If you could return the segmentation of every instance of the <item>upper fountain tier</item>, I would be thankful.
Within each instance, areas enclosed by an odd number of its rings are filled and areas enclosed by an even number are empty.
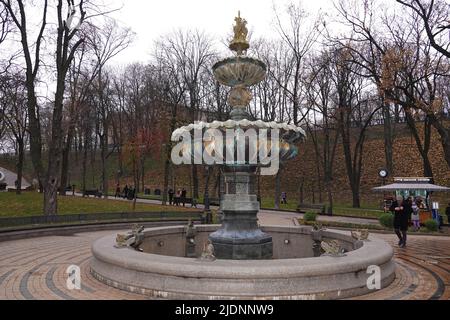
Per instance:
[[[248,57],[242,56],[238,56],[225,59],[218,62],[212,67],[216,79],[222,84],[231,87],[235,87],[239,86],[248,87],[256,84],[265,79],[266,73],[266,66],[262,61]]]
[[[218,82],[232,88],[229,94],[228,103],[234,107],[242,108],[248,105],[252,98],[250,91],[246,88],[258,83],[264,79],[266,75],[266,65],[261,61],[244,55],[249,47],[247,39],[248,31],[246,27],[247,21],[241,18],[239,13],[235,20],[236,24],[233,28],[234,36],[229,46],[230,49],[236,52],[236,56],[225,59],[216,63],[213,67],[214,75]]]

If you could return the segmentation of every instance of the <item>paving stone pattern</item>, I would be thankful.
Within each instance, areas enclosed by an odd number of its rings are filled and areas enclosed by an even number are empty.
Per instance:
[[[0,299],[123,299],[147,299],[147,297],[115,289],[97,281],[89,272],[90,245],[94,240],[115,231],[97,231],[80,233],[69,236],[46,236],[42,237],[0,242]],[[406,248],[398,248],[395,236],[388,234],[376,234],[393,246],[395,251],[395,260],[397,264],[396,278],[392,284],[386,288],[355,299],[439,299],[450,300],[450,237],[434,236],[410,236]],[[68,290],[66,283],[68,275],[66,271],[67,267],[73,264],[81,267],[81,290]],[[261,222],[271,222],[275,223],[277,219],[268,215],[261,215]],[[292,218],[286,215],[279,224],[289,224]]]

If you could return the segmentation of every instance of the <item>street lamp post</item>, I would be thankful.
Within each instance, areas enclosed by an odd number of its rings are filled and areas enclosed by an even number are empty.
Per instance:
[[[387,169],[386,169],[382,168],[384,169],[379,170],[378,176],[382,178],[383,187],[384,186],[386,181],[386,177],[387,177],[389,173],[388,173]],[[386,194],[387,193],[383,192],[383,209],[385,213],[386,211]]]

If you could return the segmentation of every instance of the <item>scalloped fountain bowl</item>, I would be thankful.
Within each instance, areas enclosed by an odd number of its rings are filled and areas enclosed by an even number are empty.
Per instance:
[[[216,63],[212,68],[216,79],[222,84],[230,87],[239,86],[246,86],[248,87],[258,83],[264,79],[266,74],[266,65],[261,61],[248,57],[236,56],[238,57],[227,58]]]
[[[333,230],[313,231],[311,227],[303,226],[292,227],[272,226],[262,226],[261,229],[272,236],[273,246],[273,260],[231,260],[219,259],[212,261],[186,257],[186,235],[184,226],[146,228],[144,243],[140,246],[145,252],[139,252],[129,248],[118,249],[114,247],[115,241],[115,234],[98,239],[92,246],[91,272],[96,279],[111,286],[127,291],[139,293],[156,298],[179,299],[338,299],[356,296],[371,292],[367,285],[373,266],[379,266],[381,289],[391,283],[395,277],[395,264],[392,259],[394,251],[386,242],[371,236],[368,241],[355,240],[348,232]],[[338,240],[346,252],[344,256],[317,256],[317,243],[327,239]],[[197,225],[196,229],[195,244],[195,256],[200,256],[203,245],[210,233],[218,229],[219,225]]]

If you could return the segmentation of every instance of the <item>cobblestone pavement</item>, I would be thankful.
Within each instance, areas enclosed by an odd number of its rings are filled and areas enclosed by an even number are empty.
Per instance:
[[[11,241],[0,242],[0,299],[148,299],[146,297],[112,288],[95,280],[89,272],[90,245],[96,239],[114,231],[82,232],[68,236],[49,236]],[[396,279],[389,287],[358,298],[359,299],[450,299],[450,237],[409,236],[407,249],[398,249],[394,235],[380,234],[378,236],[389,242],[395,249],[395,260],[397,264]],[[81,290],[68,290],[66,286],[67,275],[66,270],[68,266],[74,264],[80,266],[82,285]],[[264,216],[262,222],[271,222],[270,216]],[[282,223],[289,224],[289,214]]]

